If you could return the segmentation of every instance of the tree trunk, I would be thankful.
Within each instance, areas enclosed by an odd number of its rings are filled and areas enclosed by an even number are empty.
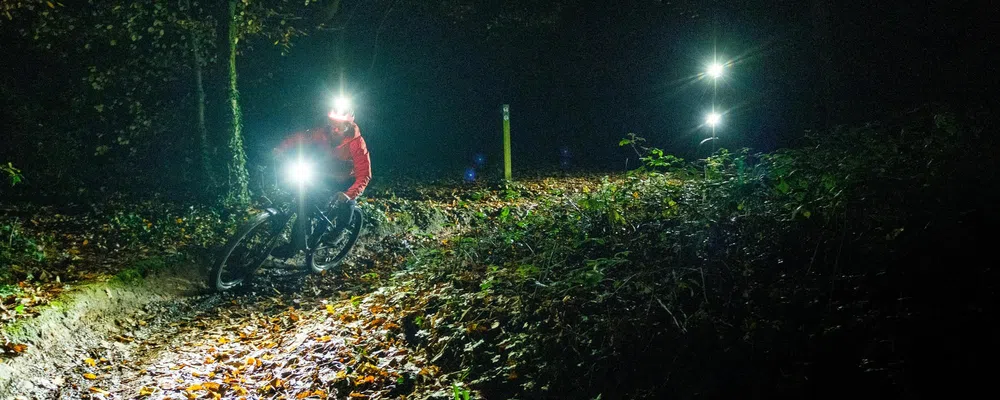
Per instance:
[[[228,95],[231,106],[232,118],[231,134],[229,140],[230,159],[228,161],[228,179],[229,190],[225,202],[228,206],[245,206],[249,204],[248,175],[246,167],[246,157],[243,145],[241,114],[239,104],[239,95],[237,87],[237,80],[236,61],[238,38],[238,15],[237,10],[238,4],[237,0],[229,0],[229,30],[228,34],[229,52],[228,66],[229,70],[229,91]]]
[[[215,186],[215,179],[211,165],[210,150],[208,139],[205,117],[206,97],[203,81],[203,74],[204,58],[202,54],[201,42],[199,34],[195,29],[190,32],[193,59],[194,65],[193,65],[196,95],[196,127],[198,135],[200,155],[201,171],[202,178],[211,186]]]

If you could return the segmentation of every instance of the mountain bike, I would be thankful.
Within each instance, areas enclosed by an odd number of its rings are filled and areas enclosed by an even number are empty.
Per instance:
[[[349,212],[341,212],[339,217],[323,209],[326,204],[319,188],[311,184],[316,180],[315,165],[300,157],[286,164],[287,179],[292,186],[291,193],[286,192],[282,195],[287,200],[275,206],[267,208],[253,216],[238,229],[236,233],[225,245],[211,271],[209,286],[218,291],[226,291],[242,284],[253,276],[287,234],[292,256],[305,252],[304,265],[296,267],[301,270],[319,273],[339,265],[347,256],[356,244],[364,225],[364,214],[354,201],[339,206],[349,208]]]

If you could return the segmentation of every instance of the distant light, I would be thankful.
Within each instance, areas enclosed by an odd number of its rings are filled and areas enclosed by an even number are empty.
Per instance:
[[[715,79],[720,78],[723,74],[724,68],[723,64],[717,63],[718,62],[710,64],[707,70],[707,75]]]
[[[466,182],[471,182],[476,180],[476,173],[475,169],[471,168],[469,168],[465,170],[464,178]]]
[[[712,112],[707,115],[706,120],[706,124],[710,127],[714,127],[718,125],[721,121],[721,117],[720,113]]]

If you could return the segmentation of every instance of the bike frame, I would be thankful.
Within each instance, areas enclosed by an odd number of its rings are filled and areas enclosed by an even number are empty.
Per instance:
[[[292,227],[291,242],[294,251],[311,251],[309,238],[315,233],[312,229],[312,220],[317,219],[325,223],[319,226],[317,230],[324,234],[335,225],[318,205],[326,203],[326,199],[316,195],[316,191],[323,191],[318,189],[310,190],[305,185],[291,190],[293,199],[288,207],[284,207],[280,210],[274,210],[273,214],[282,214],[278,229],[284,230],[291,221],[292,217],[296,217]],[[281,183],[278,178],[277,160],[272,160],[272,169],[275,173],[275,187],[282,188]],[[351,202],[351,216],[358,208],[357,203]]]
[[[282,230],[290,223],[293,216],[296,220],[292,226],[291,241],[294,251],[311,251],[309,237],[323,235],[336,225],[317,204],[323,203],[322,199],[318,199],[314,196],[310,197],[308,193],[302,193],[294,200],[294,206],[286,210],[275,212],[282,214],[279,226]],[[357,204],[352,202],[349,206],[351,207],[350,215],[353,215],[358,208]],[[315,230],[311,229],[313,220],[318,220],[322,222]]]

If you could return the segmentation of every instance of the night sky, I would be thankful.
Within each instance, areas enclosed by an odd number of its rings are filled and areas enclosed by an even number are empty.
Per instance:
[[[998,20],[996,10],[973,2],[936,1],[921,4],[849,1],[828,2],[754,1],[690,12],[649,1],[599,4],[564,8],[557,26],[550,30],[503,33],[510,39],[496,40],[443,18],[395,9],[386,16],[389,3],[364,4],[354,11],[350,30],[304,38],[288,57],[259,58],[242,67],[244,78],[275,76],[261,85],[244,84],[249,140],[264,149],[284,131],[318,115],[329,92],[336,91],[341,77],[358,104],[360,124],[378,165],[462,166],[479,151],[495,161],[499,147],[499,105],[511,103],[516,164],[558,165],[560,154],[570,153],[576,166],[622,168],[628,153],[617,147],[617,141],[631,131],[674,153],[690,157],[708,131],[701,124],[712,103],[711,83],[697,78],[716,50],[720,61],[732,62],[717,90],[718,108],[726,113],[718,132],[721,147],[747,147],[764,151],[789,144],[806,129],[864,121],[924,103],[941,101],[953,104],[980,101],[997,87],[989,61]]]
[[[934,101],[959,106],[984,102],[997,87],[992,61],[996,48],[993,39],[1000,18],[996,7],[969,1],[879,2],[815,0],[718,2],[702,1],[563,2],[551,24],[484,29],[490,18],[458,20],[442,14],[441,7],[397,0],[365,2],[343,1],[343,9],[329,25],[347,27],[297,38],[288,55],[261,39],[242,43],[239,67],[247,147],[251,162],[259,161],[284,135],[320,122],[332,96],[343,86],[356,103],[359,124],[371,148],[376,173],[397,169],[410,171],[435,170],[458,175],[480,153],[494,169],[500,152],[500,104],[511,103],[515,168],[555,167],[568,160],[569,166],[621,170],[632,151],[618,147],[618,141],[631,131],[649,140],[649,144],[687,158],[704,157],[710,145],[696,147],[710,133],[702,124],[713,103],[712,84],[699,76],[716,53],[720,61],[731,63],[718,87],[716,105],[725,115],[718,130],[719,146],[766,151],[795,144],[805,130],[868,121]],[[226,130],[221,62],[209,81],[211,131]],[[39,73],[11,66],[13,75]]]

